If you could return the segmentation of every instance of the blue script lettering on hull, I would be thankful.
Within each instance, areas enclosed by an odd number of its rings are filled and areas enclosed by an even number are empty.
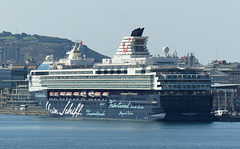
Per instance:
[[[51,107],[51,103],[49,103],[49,100],[46,104],[46,107],[45,105],[47,112],[48,110],[50,114],[54,114],[62,116],[62,115],[66,114],[66,115],[68,114],[72,116],[73,117],[79,117],[77,116],[82,115],[82,112],[81,112],[84,106],[84,104],[80,103],[76,106],[78,107],[73,108],[74,103],[71,103],[70,105],[70,101],[68,101],[63,110],[62,112],[61,110],[61,112],[56,109],[55,107]]]

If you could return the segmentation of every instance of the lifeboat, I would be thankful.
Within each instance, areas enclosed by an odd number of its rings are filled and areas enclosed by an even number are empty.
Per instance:
[[[54,92],[50,92],[49,94],[50,96],[54,96]]]
[[[60,96],[65,96],[67,94],[64,92],[60,92]]]
[[[75,96],[79,96],[80,95],[79,92],[74,92],[73,95]]]
[[[94,97],[101,97],[101,92],[95,92]]]
[[[55,96],[59,96],[59,92],[55,92],[54,95]]]
[[[103,91],[102,96],[107,97],[109,96],[109,92],[104,92]]]
[[[93,97],[94,97],[94,91],[90,91],[88,94],[88,96]]]
[[[66,96],[72,96],[72,92],[66,92]]]
[[[79,94],[83,97],[86,97],[87,95],[86,91],[83,91]]]

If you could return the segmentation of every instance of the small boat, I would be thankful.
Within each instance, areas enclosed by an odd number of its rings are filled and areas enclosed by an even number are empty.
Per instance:
[[[93,97],[94,97],[94,91],[90,91],[88,94],[88,96]]]
[[[20,105],[20,106],[19,110],[24,111],[28,109],[28,106],[26,105]]]
[[[67,94],[64,92],[60,92],[60,96],[65,96]]]
[[[50,92],[49,94],[50,96],[54,96],[54,92]]]
[[[74,92],[73,95],[76,96],[80,96],[79,92]]]
[[[101,97],[101,92],[95,92],[94,97]]]
[[[57,96],[59,96],[59,92],[55,92],[54,95],[55,96],[59,97]]]
[[[109,92],[104,92],[103,91],[102,96],[107,97],[109,96]]]
[[[87,97],[87,95],[86,91],[83,91],[79,94],[83,97]]]
[[[66,92],[66,96],[72,96],[72,92]]]
[[[152,105],[153,104],[157,103],[157,101],[151,101]]]

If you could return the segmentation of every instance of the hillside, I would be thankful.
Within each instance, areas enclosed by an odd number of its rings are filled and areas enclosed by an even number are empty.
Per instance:
[[[17,45],[20,47],[21,53],[25,55],[25,59],[30,60],[32,60],[34,63],[39,64],[43,61],[47,55],[51,55],[52,54],[57,59],[65,57],[66,55],[65,56],[66,51],[67,51],[71,50],[73,45],[74,45],[74,42],[70,40],[62,38],[45,36],[36,35],[30,35],[25,33],[19,34],[12,34],[11,32],[7,32],[3,31],[0,35],[0,47],[3,45]],[[96,62],[101,62],[102,58],[108,57],[101,54],[100,54],[89,48],[85,45],[84,44],[81,48],[82,55],[86,55],[87,58],[94,58]]]

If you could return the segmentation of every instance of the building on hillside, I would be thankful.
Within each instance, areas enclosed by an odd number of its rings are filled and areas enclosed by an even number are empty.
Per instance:
[[[13,87],[17,87],[19,85],[27,85],[26,82],[21,81],[24,80],[25,80],[27,76],[28,72],[28,66],[12,66],[12,74],[11,79],[12,85],[11,83],[11,88]]]
[[[224,60],[219,61],[215,60],[210,64],[209,64],[205,71],[208,71],[210,74],[211,79],[214,84],[218,83],[219,84],[240,84],[240,63],[236,62],[232,63],[228,63]]]
[[[227,110],[231,112],[236,112],[234,111],[240,112],[240,63],[236,62],[232,63],[224,61],[226,60],[217,61],[219,60],[215,60],[210,64],[208,66],[204,71],[209,72],[212,83],[212,85],[214,93],[213,110]]]
[[[2,90],[6,88],[9,88],[10,89],[16,86],[17,81],[14,82],[14,80],[25,80],[26,77],[28,72],[28,67],[24,66],[6,66],[4,67],[0,66],[0,89],[2,89]]]
[[[215,84],[217,85],[212,85],[214,92],[213,109],[213,111],[222,110],[226,110],[230,112],[240,112],[240,84]]]
[[[12,71],[11,67],[4,67],[0,66],[0,90],[2,90],[6,88],[10,88],[12,87],[11,84],[12,86],[11,82],[5,80],[11,80],[12,78]]]
[[[25,64],[25,55],[23,54],[21,54],[20,46],[15,44],[5,44],[0,46],[0,60],[1,64]]]
[[[28,90],[28,81],[26,80],[27,74],[28,74],[30,70],[36,69],[36,66],[8,66],[10,67],[1,68],[0,71],[0,84],[2,81],[1,91],[1,95],[0,106],[9,107],[11,107],[23,105],[35,106],[38,105],[31,95]]]
[[[20,105],[33,106],[38,106],[38,104],[34,98],[33,98],[28,89],[28,85],[19,85],[17,86],[15,87],[17,88],[13,88],[9,94],[5,94],[6,99],[7,97],[6,106],[9,107],[19,107]],[[21,83],[24,84],[24,81]],[[26,80],[25,82],[27,82]]]

